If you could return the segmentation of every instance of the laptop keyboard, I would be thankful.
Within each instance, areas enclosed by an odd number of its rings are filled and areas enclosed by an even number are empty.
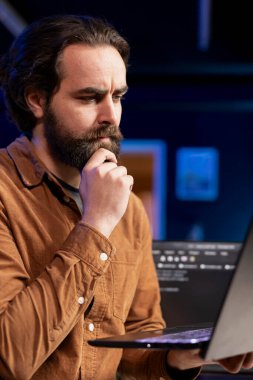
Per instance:
[[[175,343],[192,343],[208,341],[209,340],[212,333],[212,329],[213,328],[210,327],[201,329],[193,330],[189,330],[161,335],[154,337],[146,338],[142,339],[138,339],[139,342],[151,342],[156,343],[154,342]]]

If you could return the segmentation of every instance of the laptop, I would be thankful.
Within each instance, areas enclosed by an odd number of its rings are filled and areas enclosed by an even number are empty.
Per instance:
[[[92,345],[99,347],[124,348],[168,349],[187,349],[200,348],[200,355],[207,360],[216,360],[253,351],[253,220],[247,233],[245,241],[242,245],[238,255],[235,269],[232,274],[225,293],[217,318],[215,322],[200,323],[195,325],[171,327],[159,330],[148,331],[121,335],[92,340],[87,341]]]
[[[242,244],[238,242],[226,241],[209,241],[153,240],[152,245],[152,251],[156,269],[160,289],[162,314],[167,327],[171,327],[196,324],[206,321],[212,322],[216,321],[219,310],[224,298],[225,293],[234,270]]]

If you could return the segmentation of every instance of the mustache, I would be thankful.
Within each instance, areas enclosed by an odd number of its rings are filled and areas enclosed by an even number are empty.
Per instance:
[[[111,140],[121,141],[123,138],[123,136],[119,128],[114,125],[103,124],[105,125],[100,125],[99,127],[88,132],[86,132],[85,139],[88,142],[92,142],[97,140],[100,138],[105,137],[113,139]]]

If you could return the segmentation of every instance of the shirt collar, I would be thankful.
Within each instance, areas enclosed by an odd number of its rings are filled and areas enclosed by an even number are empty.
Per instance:
[[[25,186],[31,187],[39,185],[41,183],[46,172],[46,168],[36,155],[34,148],[32,144],[27,137],[23,136],[18,138],[6,148],[9,155],[12,159],[23,182]]]

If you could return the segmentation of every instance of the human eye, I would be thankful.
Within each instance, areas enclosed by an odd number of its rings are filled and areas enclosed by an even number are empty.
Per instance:
[[[92,94],[90,95],[81,95],[77,97],[77,100],[83,103],[89,104],[90,103],[97,103],[99,101],[98,96],[97,94]]]
[[[113,95],[113,100],[116,102],[120,102],[124,100],[125,98],[125,94],[117,94]]]

